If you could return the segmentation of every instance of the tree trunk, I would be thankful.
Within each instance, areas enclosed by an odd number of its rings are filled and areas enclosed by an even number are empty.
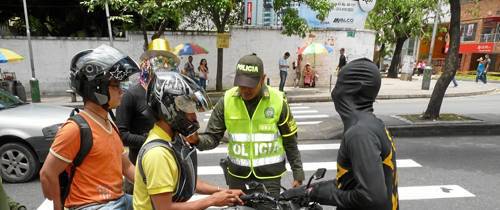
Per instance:
[[[443,73],[439,78],[435,86],[428,105],[427,109],[422,118],[432,120],[439,118],[440,110],[443,100],[446,91],[449,84],[456,73],[459,65],[459,55],[460,33],[460,15],[461,11],[460,4],[459,0],[449,0],[450,4],[451,17],[450,22],[450,41],[448,53],[445,60],[445,69]]]
[[[400,37],[397,39],[396,46],[393,56],[390,67],[388,71],[388,77],[391,78],[397,78],[398,76],[399,67],[401,60],[401,54],[404,43],[407,39],[407,37]]]
[[[383,67],[383,66],[380,65],[383,63],[385,48],[385,43],[381,45],[378,56],[378,59],[376,63],[379,68],[379,70],[384,68]]]
[[[143,35],[144,42],[143,49],[145,51],[149,50],[148,49],[148,44],[149,46],[148,40],[147,31],[146,29],[144,17],[141,17],[141,28]]]
[[[223,48],[217,48],[217,66],[216,83],[216,91],[222,91],[223,89],[222,83],[223,69]]]
[[[153,40],[161,37],[163,34],[166,28],[167,22],[167,20],[163,20],[163,21],[160,25],[158,30],[153,34],[151,40]]]

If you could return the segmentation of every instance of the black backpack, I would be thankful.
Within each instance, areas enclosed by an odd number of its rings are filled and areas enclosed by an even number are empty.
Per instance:
[[[93,144],[92,130],[86,120],[81,116],[75,113],[79,113],[79,109],[75,107],[72,111],[68,120],[74,121],[78,126],[80,130],[80,147],[78,152],[70,166],[69,174],[66,170],[59,174],[59,184],[62,206],[64,206],[66,198],[69,195],[72,182],[77,167],[82,164],[83,161],[92,148]],[[53,138],[62,124],[55,124],[57,125],[50,126],[43,129],[43,133],[53,134]],[[113,120],[115,119],[113,114],[110,110],[110,114]],[[113,129],[119,133],[116,127],[112,124]]]

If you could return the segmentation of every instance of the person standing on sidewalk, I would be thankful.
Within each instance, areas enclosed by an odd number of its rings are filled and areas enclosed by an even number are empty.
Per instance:
[[[193,80],[198,83],[198,81],[196,77],[196,72],[195,74],[194,68],[195,68],[193,63],[193,57],[191,56],[188,57],[188,62],[186,63],[182,72],[182,73]]]
[[[391,136],[385,127],[384,123],[373,114],[373,105],[380,89],[381,83],[380,73],[376,65],[368,59],[362,58],[353,61],[346,65],[339,75],[336,85],[332,92],[332,97],[336,110],[339,114],[344,124],[344,133],[337,156],[337,172],[336,179],[314,183],[307,189],[303,187],[285,191],[282,196],[288,199],[303,196],[309,196],[310,200],[325,205],[337,206],[337,210],[369,210],[399,210],[398,179],[396,160],[396,146]]]
[[[146,90],[153,74],[157,71],[169,71],[175,68],[179,62],[177,56],[170,52],[169,44],[167,40],[158,38],[152,41],[149,46],[149,49],[141,55],[141,62],[140,66],[141,70],[140,74],[139,83],[133,85],[123,94],[121,103],[116,112],[116,123],[121,135],[124,146],[129,147],[128,157],[135,166],[138,153],[146,138],[149,131],[153,128],[154,122],[154,118],[148,114],[146,102]],[[133,184],[125,181],[124,186],[124,191],[129,194],[133,194]]]
[[[127,157],[118,131],[113,122],[109,118],[109,112],[120,104],[122,91],[121,84],[131,75],[139,71],[139,67],[131,58],[112,47],[103,44],[97,48],[83,51],[75,55],[72,60],[70,77],[72,89],[84,99],[84,109],[76,116],[87,123],[92,133],[92,146],[89,152],[71,176],[73,176],[67,197],[63,201],[61,197],[59,175],[65,170],[74,171],[69,169],[80,150],[80,135],[82,131],[79,124],[72,120],[68,120],[59,130],[53,142],[48,155],[40,172],[40,180],[44,196],[53,201],[55,210],[61,210],[67,208],[84,210],[89,209],[112,209],[127,210],[132,209],[132,200],[130,195],[124,194],[122,190],[123,176],[132,181],[134,180],[134,167]]]
[[[286,52],[283,57],[279,59],[280,80],[279,89],[282,92],[284,92],[284,88],[286,81],[289,65],[288,58],[290,57],[290,53],[288,52]]]
[[[202,87],[206,92],[206,88],[208,77],[208,68],[207,61],[204,57],[202,60],[201,58],[200,64],[198,68],[199,74],[199,83],[200,87]]]
[[[280,192],[281,178],[286,172],[285,163],[287,159],[293,172],[293,188],[301,185],[304,178],[301,156],[297,146],[297,125],[282,92],[264,84],[265,77],[263,63],[261,59],[255,55],[248,55],[241,58],[236,67],[235,87],[227,91],[215,106],[208,123],[205,133],[199,135],[194,135],[189,139],[190,143],[195,144],[201,150],[209,150],[217,147],[227,129],[229,138],[228,151],[228,165],[226,169],[227,175],[227,182],[230,188],[241,189],[246,193],[245,184],[250,181],[257,181],[263,183],[273,196],[278,196]]]
[[[191,79],[175,72],[157,72],[147,89],[147,103],[156,120],[154,127],[149,133],[147,140],[140,150],[137,162],[133,203],[135,210],[158,210],[205,209],[211,206],[242,205],[239,196],[243,194],[240,190],[229,190],[208,184],[197,178],[197,157],[196,148],[189,145],[185,140],[185,136],[190,136],[198,130],[199,124],[195,113],[209,111],[212,106],[204,91]],[[189,201],[195,192],[209,195],[208,197],[194,201]]]
[[[343,67],[347,64],[347,60],[345,56],[345,49],[343,48],[341,48],[340,51],[339,63],[338,64],[337,71],[338,73],[341,69]]]

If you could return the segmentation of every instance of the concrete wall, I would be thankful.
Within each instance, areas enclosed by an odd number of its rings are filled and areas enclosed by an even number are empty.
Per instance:
[[[355,37],[347,37],[347,31],[315,31],[316,36],[314,40],[301,38],[296,36],[289,37],[281,34],[281,30],[270,28],[232,28],[230,47],[224,50],[223,80],[224,89],[232,87],[234,78],[234,69],[239,58],[253,52],[263,59],[266,74],[271,80],[271,85],[277,86],[279,82],[278,60],[288,50],[291,54],[290,63],[297,58],[297,49],[312,41],[323,43],[328,39],[335,39],[334,46],[335,51],[333,54],[317,56],[306,56],[306,62],[315,63],[317,72],[320,76],[318,85],[328,86],[330,75],[337,65],[339,55],[338,51],[341,47],[346,49],[346,53],[349,61],[361,57],[373,58],[373,54],[375,35],[370,31],[357,31]],[[69,88],[69,67],[72,56],[82,50],[96,47],[102,44],[108,44],[107,39],[39,38],[35,37],[32,41],[36,76],[40,82],[40,87],[42,95],[65,95],[64,91]],[[209,70],[209,78],[208,89],[215,89],[217,55],[216,42],[216,34],[203,32],[168,32],[164,35],[170,42],[172,48],[181,43],[188,42],[194,42],[206,48],[210,54],[194,56],[194,65],[198,66],[200,59],[207,58]],[[31,77],[31,70],[28,55],[27,40],[23,37],[0,37],[0,47],[11,49],[24,56],[25,60],[16,63],[0,64],[2,71],[14,71],[17,77],[25,86],[29,86],[28,82]],[[129,33],[127,38],[115,41],[113,45],[137,60],[142,52],[143,39],[141,34]],[[293,83],[294,75],[290,72],[287,81],[288,86]],[[188,59],[184,55],[181,59],[181,68]]]

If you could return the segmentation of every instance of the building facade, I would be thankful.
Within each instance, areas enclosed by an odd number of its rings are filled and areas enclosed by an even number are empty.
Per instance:
[[[478,59],[485,56],[488,53],[492,61],[488,70],[489,71],[500,71],[500,0],[481,0],[477,2],[472,0],[461,0],[461,25],[460,29],[461,37],[460,50],[459,50],[461,57],[461,70],[463,71],[476,70],[478,63]]]

